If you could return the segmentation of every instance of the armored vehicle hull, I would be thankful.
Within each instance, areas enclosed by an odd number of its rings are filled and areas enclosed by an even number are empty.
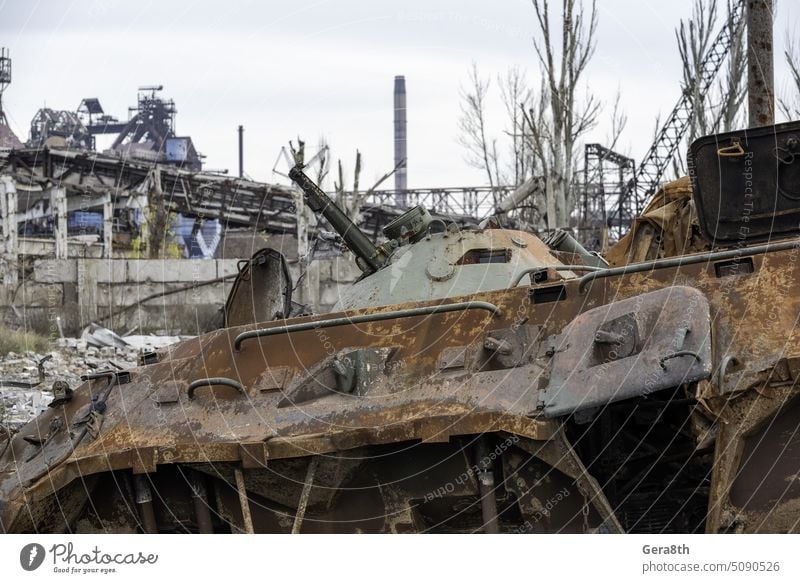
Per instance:
[[[496,284],[461,293],[372,307],[364,295],[361,307],[324,315],[243,323],[241,315],[226,320],[227,327],[145,356],[138,369],[97,373],[0,446],[0,529],[4,532],[712,532],[796,532],[800,523],[800,401],[797,397],[800,374],[800,233],[786,231],[780,240],[750,242],[696,253],[605,268],[570,265],[544,251],[514,273],[485,268]],[[444,282],[440,274],[452,272],[453,281],[467,281],[477,273],[459,274],[456,269],[478,269],[505,255],[479,241],[481,236],[510,240],[518,235],[477,233],[467,237],[489,260],[457,263],[471,249],[460,249],[446,265],[409,264],[397,277]],[[405,254],[386,248],[364,247],[365,284]],[[427,234],[413,230],[409,238],[452,246],[456,231]],[[258,303],[265,290],[250,289],[247,301]],[[379,285],[375,297],[390,298]]]

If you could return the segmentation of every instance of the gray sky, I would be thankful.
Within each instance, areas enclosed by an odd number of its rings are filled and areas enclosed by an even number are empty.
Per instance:
[[[281,146],[299,135],[312,145],[323,134],[349,169],[358,146],[364,157],[363,185],[393,166],[392,95],[394,74],[405,74],[408,94],[409,187],[483,185],[484,175],[468,167],[458,141],[459,88],[473,59],[484,74],[495,76],[515,64],[527,69],[532,80],[538,76],[531,38],[534,33],[534,15],[529,0],[478,1],[406,0],[254,1],[0,0],[0,45],[10,47],[14,79],[3,100],[12,127],[23,140],[28,138],[30,120],[40,106],[75,110],[83,97],[99,97],[106,112],[124,119],[140,85],[164,84],[164,95],[177,101],[177,133],[191,135],[209,167],[237,170],[236,127],[245,125],[245,171],[258,180],[281,181],[271,171]],[[690,15],[691,0],[599,0],[598,48],[585,78],[586,86],[610,106],[618,87],[630,119],[619,149],[639,160],[650,143],[656,114],[667,115],[678,98],[680,67],[674,32],[680,18]],[[800,8],[794,0],[780,2],[776,27],[776,84],[779,92],[788,85],[782,52],[787,33],[797,37]],[[502,109],[494,102],[488,118],[495,134],[502,130]],[[609,128],[603,122],[587,139],[603,143]]]

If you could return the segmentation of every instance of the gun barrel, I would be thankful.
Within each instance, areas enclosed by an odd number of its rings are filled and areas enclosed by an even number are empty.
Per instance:
[[[543,242],[550,248],[555,250],[578,255],[584,262],[587,265],[604,269],[608,267],[608,263],[598,254],[587,250],[565,230],[561,229],[556,229],[545,238]]]
[[[379,269],[382,265],[380,254],[377,248],[372,242],[322,190],[303,172],[299,165],[292,168],[289,173],[289,177],[303,190],[308,206],[316,213],[321,213],[335,230],[341,235],[347,246],[351,250],[361,259],[371,272]]]

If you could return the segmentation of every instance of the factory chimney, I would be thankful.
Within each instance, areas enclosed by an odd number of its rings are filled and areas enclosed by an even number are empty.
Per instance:
[[[404,76],[396,76],[394,80],[394,161],[397,168],[395,175],[396,205],[401,208],[406,208],[407,170],[407,131],[406,108],[406,92]]]
[[[243,178],[244,174],[243,155],[243,137],[244,129],[242,125],[238,125],[238,147],[239,169],[239,178]]]

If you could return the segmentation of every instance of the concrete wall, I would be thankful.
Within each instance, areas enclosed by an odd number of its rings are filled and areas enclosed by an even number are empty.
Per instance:
[[[218,326],[220,322],[220,308],[224,305],[232,280],[215,283],[144,301],[149,296],[186,287],[236,273],[237,259],[201,260],[57,259],[39,259],[18,280],[16,285],[0,285],[0,309],[8,322],[20,324],[24,321],[28,327],[46,335],[58,336],[56,317],[60,317],[65,335],[76,335],[84,325],[94,321],[122,334],[135,327],[138,333],[198,334]],[[295,294],[295,300],[310,304],[316,312],[330,311],[338,296],[339,287],[354,281],[359,272],[348,258],[335,257],[316,260],[311,264],[299,290]],[[298,267],[296,263],[289,265],[295,282],[298,275]]]

